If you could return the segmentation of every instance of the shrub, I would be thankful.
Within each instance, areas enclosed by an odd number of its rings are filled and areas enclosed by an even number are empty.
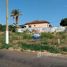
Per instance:
[[[48,39],[52,39],[53,37],[54,36],[50,33],[41,33],[41,38],[44,39],[44,38]]]
[[[48,38],[47,40],[45,39],[41,41],[41,44],[48,44]]]
[[[52,45],[53,46],[47,45],[37,45],[25,44],[24,43],[20,46],[21,48],[26,50],[27,49],[38,51],[42,51],[46,50],[52,53],[59,53],[61,50],[58,48]]]
[[[67,47],[62,47],[61,50],[65,52],[67,52]]]
[[[67,35],[65,32],[59,32],[57,33],[58,37],[59,37],[63,39],[65,39]]]
[[[7,49],[12,46],[8,44],[4,44],[0,46],[0,49],[6,48]]]
[[[32,35],[27,33],[24,33],[23,35],[23,39],[32,39]]]
[[[40,46],[36,45],[26,44],[23,43],[20,47],[26,50],[26,49],[35,50],[35,51],[40,50]]]
[[[58,47],[54,46],[45,46],[46,50],[47,50],[52,53],[59,53],[61,51]]]

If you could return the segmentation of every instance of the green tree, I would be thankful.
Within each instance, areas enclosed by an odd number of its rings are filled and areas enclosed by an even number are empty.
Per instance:
[[[6,25],[2,25],[2,31],[6,31]]]
[[[0,31],[2,31],[2,24],[0,24]]]
[[[15,32],[15,26],[11,25],[9,25],[9,31],[14,32]]]
[[[65,18],[61,20],[60,25],[63,26],[67,26],[67,18]]]
[[[18,27],[18,20],[20,15],[22,15],[20,11],[21,10],[15,9],[13,9],[11,13],[11,18],[12,16],[14,20],[15,18],[16,26],[16,31]]]

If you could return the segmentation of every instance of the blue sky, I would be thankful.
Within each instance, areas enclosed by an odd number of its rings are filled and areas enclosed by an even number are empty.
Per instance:
[[[23,24],[27,22],[29,22],[35,20],[46,20],[50,22],[53,26],[59,26],[59,24],[62,18],[63,18],[67,17],[67,0],[9,0],[9,21],[8,19],[9,24],[13,24],[14,20],[13,22],[13,18],[10,17],[10,14],[13,9],[20,9],[20,11],[21,11],[23,15],[21,17],[20,15],[19,24]],[[1,24],[5,24],[6,20],[5,18],[6,16],[6,8],[5,10],[6,6],[6,0],[0,0],[0,22]]]

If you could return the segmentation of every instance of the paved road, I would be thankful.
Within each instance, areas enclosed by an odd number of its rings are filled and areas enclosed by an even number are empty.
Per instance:
[[[0,67],[67,67],[67,58],[65,57],[58,57],[44,56],[38,57],[35,55],[37,54],[24,52],[20,53],[22,52],[10,51],[4,50],[0,50]]]

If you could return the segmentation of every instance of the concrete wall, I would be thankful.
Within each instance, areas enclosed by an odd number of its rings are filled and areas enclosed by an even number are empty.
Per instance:
[[[43,27],[39,28],[35,27],[36,28],[32,27],[34,28],[22,28],[18,29],[18,32],[22,32],[28,29],[31,33],[34,29],[35,30],[39,32],[61,32],[65,31],[65,27],[51,27],[53,28],[47,27]]]

